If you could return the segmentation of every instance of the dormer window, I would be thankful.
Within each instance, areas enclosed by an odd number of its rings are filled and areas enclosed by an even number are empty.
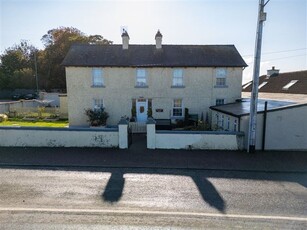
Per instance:
[[[297,80],[292,80],[281,89],[283,90],[287,90],[296,83],[299,81]]]

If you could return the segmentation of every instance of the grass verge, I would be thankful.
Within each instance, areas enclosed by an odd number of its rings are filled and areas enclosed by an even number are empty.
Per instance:
[[[68,127],[69,123],[68,124],[68,120],[50,121],[36,120],[38,121],[25,121],[18,119],[11,120],[10,118],[10,120],[2,122],[0,122],[0,126],[4,126],[9,127],[7,126],[14,127],[18,126],[23,127],[48,127],[59,128],[63,128]]]

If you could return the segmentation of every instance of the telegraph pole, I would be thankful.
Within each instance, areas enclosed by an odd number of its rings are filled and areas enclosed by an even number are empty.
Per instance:
[[[39,94],[38,80],[37,67],[37,62],[36,51],[35,49],[34,56],[35,72],[36,84],[36,93]]]
[[[259,5],[258,18],[257,29],[255,46],[255,50],[254,65],[253,74],[252,91],[250,105],[250,117],[249,121],[248,144],[248,152],[253,153],[255,152],[256,140],[257,115],[258,93],[259,78],[260,66],[261,53],[262,37],[263,24],[266,19],[266,12],[265,14],[264,9],[265,5],[271,0],[269,0],[265,3],[264,4],[264,0],[259,0]]]

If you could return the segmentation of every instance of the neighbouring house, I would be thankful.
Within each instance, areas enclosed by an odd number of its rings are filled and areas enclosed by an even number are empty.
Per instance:
[[[305,119],[307,112],[307,103],[299,103],[291,101],[282,101],[258,99],[257,114],[256,145],[256,150],[307,150],[307,120]],[[210,107],[212,111],[212,126],[220,130],[235,131],[240,131],[245,133],[244,142],[244,147],[247,148],[248,142],[249,117],[250,113],[250,99],[242,99],[232,103]],[[267,109],[265,109],[265,102],[267,102]]]
[[[66,69],[67,92],[69,119],[70,126],[83,126],[88,125],[87,118],[84,111],[89,108],[99,108],[104,107],[109,114],[108,125],[116,125],[122,116],[135,117],[137,122],[145,122],[150,115],[156,119],[170,119],[174,120],[183,119],[184,115],[184,109],[188,108],[190,114],[196,114],[199,118],[209,112],[209,107],[218,104],[231,103],[241,97],[242,77],[242,71],[247,66],[234,45],[162,45],[162,35],[159,30],[155,36],[156,45],[133,45],[129,44],[129,35],[125,30],[122,34],[122,45],[72,45],[62,64]]]
[[[259,79],[258,93],[258,97],[263,99],[284,100],[290,100],[296,102],[307,102],[307,70],[291,72],[280,73],[279,69],[275,69],[273,65],[272,69],[267,70],[267,75],[260,76]],[[250,97],[252,88],[252,81],[245,83],[242,87],[242,98]]]

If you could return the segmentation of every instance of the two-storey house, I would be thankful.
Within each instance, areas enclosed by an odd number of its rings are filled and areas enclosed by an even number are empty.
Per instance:
[[[69,119],[70,126],[80,126],[88,124],[84,110],[88,108],[95,108],[104,107],[110,116],[107,124],[112,125],[116,124],[122,116],[131,117],[133,109],[137,122],[146,122],[149,110],[155,119],[182,119],[184,115],[184,108],[188,108],[190,113],[199,115],[209,113],[209,106],[233,102],[241,97],[242,77],[242,70],[247,66],[234,45],[162,45],[162,34],[158,31],[155,37],[156,45],[129,45],[129,35],[125,30],[122,35],[123,45],[73,45],[62,63],[66,68],[66,73]]]

